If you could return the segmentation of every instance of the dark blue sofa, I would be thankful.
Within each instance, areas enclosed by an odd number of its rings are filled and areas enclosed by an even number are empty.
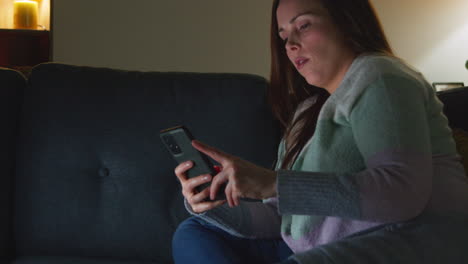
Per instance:
[[[178,224],[188,216],[185,210],[179,184],[174,174],[175,163],[164,148],[159,137],[159,130],[181,124],[186,125],[198,139],[228,152],[266,167],[271,167],[275,158],[280,132],[266,102],[266,80],[260,77],[242,74],[220,74],[133,72],[99,68],[81,67],[51,63],[36,66],[27,82],[19,72],[5,69],[0,70],[1,95],[0,100],[2,128],[0,191],[0,263],[30,264],[43,263],[51,264],[66,263],[171,263],[171,238]]]
[[[81,67],[51,63],[36,66],[28,80],[15,71],[0,68],[0,118],[2,125],[0,159],[1,168],[0,183],[0,263],[31,264],[45,263],[50,264],[171,263],[171,237],[178,224],[188,216],[184,208],[179,184],[173,172],[176,164],[163,147],[159,138],[159,130],[179,124],[187,125],[197,138],[221,149],[265,167],[272,167],[280,134],[279,128],[272,116],[265,97],[267,83],[262,77],[240,74],[220,74],[133,72],[99,68]],[[468,87],[439,94],[452,125],[467,130],[466,115],[468,111]]]

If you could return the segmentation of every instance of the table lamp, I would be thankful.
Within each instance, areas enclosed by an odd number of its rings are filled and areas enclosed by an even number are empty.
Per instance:
[[[35,30],[38,26],[38,2],[31,0],[14,0],[14,28],[17,29],[30,29]]]

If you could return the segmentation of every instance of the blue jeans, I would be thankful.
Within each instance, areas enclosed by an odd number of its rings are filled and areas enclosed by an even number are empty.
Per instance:
[[[292,264],[296,263],[293,259],[287,260],[288,257],[294,253],[291,250],[282,239],[250,239],[238,238],[211,224],[197,217],[191,217],[180,224],[173,237],[172,246],[174,260],[176,264],[195,263],[211,264],[209,263],[224,264],[240,263],[245,264],[249,263],[268,264],[281,262],[285,264]]]
[[[403,222],[389,224],[359,232],[339,240],[319,246],[306,252],[308,263],[321,264],[339,263],[344,264],[393,264],[397,263],[414,264],[468,263],[467,243],[468,239],[468,218],[464,217],[442,215],[444,216],[422,215],[414,219]],[[283,261],[282,264],[292,264],[297,262],[291,259],[287,259],[292,253],[282,240],[252,240],[237,238],[198,218],[190,218],[180,225],[173,238],[173,255],[176,263],[273,263]]]

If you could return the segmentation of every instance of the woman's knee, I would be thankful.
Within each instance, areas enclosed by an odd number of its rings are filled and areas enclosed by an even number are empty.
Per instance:
[[[237,253],[230,241],[223,236],[221,231],[199,218],[192,217],[182,222],[175,231],[172,241],[172,252],[175,263],[244,263],[236,260],[238,258]]]
[[[204,229],[199,220],[194,217],[190,217],[179,224],[173,236],[172,242],[174,246],[180,242],[185,243],[197,238],[203,230]]]

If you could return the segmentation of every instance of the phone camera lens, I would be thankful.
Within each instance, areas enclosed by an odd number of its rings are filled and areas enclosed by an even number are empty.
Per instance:
[[[167,135],[163,137],[164,141],[170,150],[173,154],[180,154],[182,152],[179,146],[175,141],[173,137],[169,135]]]

